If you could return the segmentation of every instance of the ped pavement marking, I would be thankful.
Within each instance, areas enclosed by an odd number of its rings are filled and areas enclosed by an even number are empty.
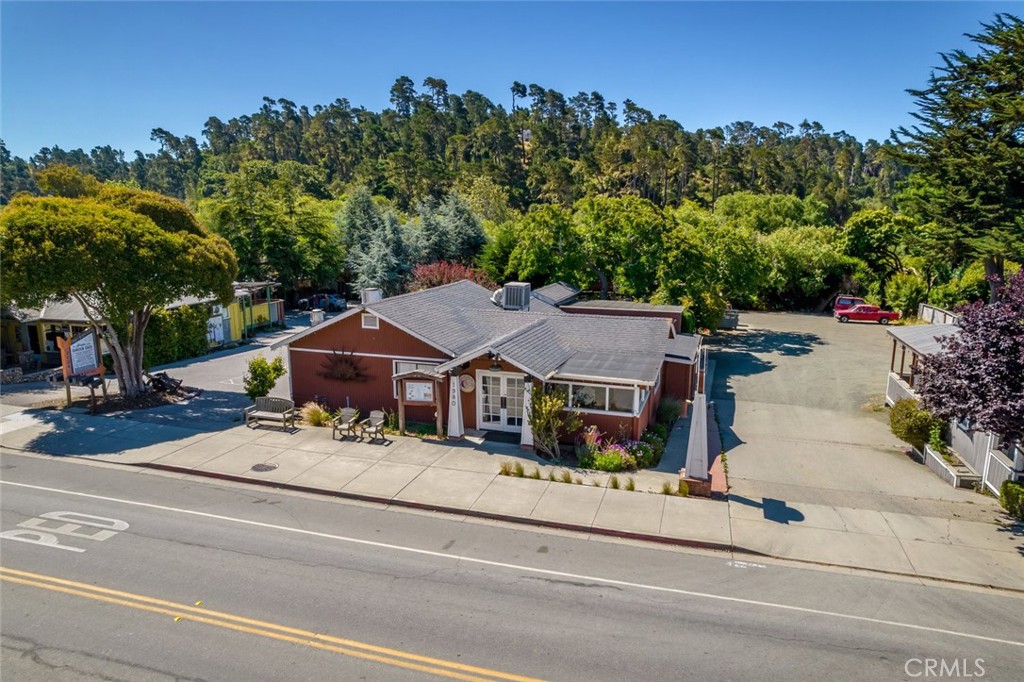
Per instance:
[[[536,678],[531,678],[450,661],[423,656],[402,651],[220,612],[208,610],[146,596],[104,588],[45,575],[22,571],[0,566],[0,581],[25,585],[188,620],[319,649],[376,662],[467,682],[493,682],[497,680],[512,682],[541,682]]]
[[[593,582],[635,589],[720,601],[748,606],[753,606],[869,623],[1020,647],[1024,648],[1024,641],[1017,641],[952,630],[784,604],[728,596],[580,574],[483,559],[473,557],[331,534],[197,511],[67,490],[0,480],[0,484],[98,500],[218,520],[390,550],[529,573]]]

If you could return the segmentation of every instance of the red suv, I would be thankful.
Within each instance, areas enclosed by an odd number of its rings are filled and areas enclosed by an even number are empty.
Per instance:
[[[862,298],[840,294],[833,300],[833,310],[837,312],[843,309],[848,309],[858,305],[864,304],[867,302]]]
[[[834,315],[839,322],[844,323],[852,320],[859,321],[871,321],[886,325],[891,321],[897,320],[901,317],[899,312],[887,311],[882,310],[877,306],[865,304],[860,304],[850,308],[836,309]]]

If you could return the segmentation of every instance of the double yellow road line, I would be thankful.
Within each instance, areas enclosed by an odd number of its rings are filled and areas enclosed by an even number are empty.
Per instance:
[[[145,596],[0,566],[0,581],[24,585],[163,615],[179,620],[188,620],[213,626],[268,638],[446,678],[474,682],[540,682],[536,679],[425,656],[268,622]]]

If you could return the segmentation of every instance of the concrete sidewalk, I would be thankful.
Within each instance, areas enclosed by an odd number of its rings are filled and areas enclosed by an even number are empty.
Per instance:
[[[5,448],[161,469],[183,475],[198,475],[284,487],[364,500],[602,534],[710,548],[751,552],[781,558],[1012,589],[1024,591],[1024,529],[994,515],[988,523],[780,501],[731,495],[729,503],[660,495],[663,482],[675,483],[674,474],[649,471],[617,475],[621,487],[632,477],[637,491],[610,488],[610,475],[551,466],[511,444],[466,441],[457,443],[393,437],[387,445],[331,440],[331,429],[303,427],[289,433],[270,428],[250,429],[234,423],[178,420],[172,423],[120,416],[92,416],[67,410],[19,411],[9,408],[0,412],[0,443]],[[521,462],[527,477],[517,478],[499,474],[503,461]],[[550,473],[558,477],[569,472],[574,483],[548,481]],[[528,478],[536,470],[540,480]]]

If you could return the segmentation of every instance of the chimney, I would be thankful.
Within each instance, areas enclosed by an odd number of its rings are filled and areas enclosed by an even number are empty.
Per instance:
[[[383,291],[379,288],[368,288],[361,290],[361,303],[364,305],[381,301],[383,298]]]
[[[504,285],[501,296],[501,304],[503,309],[508,310],[520,310],[527,311],[529,310],[531,294],[531,286],[529,283],[517,282],[509,282]]]

